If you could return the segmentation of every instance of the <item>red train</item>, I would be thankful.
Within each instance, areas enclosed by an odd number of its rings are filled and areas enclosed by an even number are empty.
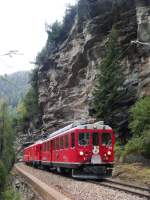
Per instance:
[[[70,171],[73,177],[80,178],[101,178],[107,176],[111,176],[112,172],[114,160],[114,147],[115,139],[114,132],[110,126],[106,125],[105,126],[102,122],[99,122],[92,124],[74,123],[49,135],[47,139],[39,141],[28,147],[24,149],[23,154],[23,159],[25,163],[30,164],[37,167],[42,166],[55,169],[60,172],[64,171],[69,173]]]

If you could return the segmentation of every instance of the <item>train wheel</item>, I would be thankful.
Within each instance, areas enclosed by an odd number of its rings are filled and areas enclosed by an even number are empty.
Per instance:
[[[66,169],[61,167],[57,167],[57,172],[63,174],[65,174],[66,173]]]
[[[56,168],[57,173],[61,173],[61,168],[59,167]]]

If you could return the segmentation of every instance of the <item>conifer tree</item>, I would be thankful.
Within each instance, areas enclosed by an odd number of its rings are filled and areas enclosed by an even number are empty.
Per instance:
[[[3,191],[5,187],[5,184],[6,178],[12,166],[14,159],[14,151],[13,147],[14,135],[14,130],[13,132],[10,116],[8,111],[8,107],[7,105],[4,101],[0,100],[0,199],[2,198],[1,196]]]
[[[7,172],[11,169],[13,160],[14,158],[13,142],[14,140],[14,131],[12,129],[10,117],[8,111],[8,107],[6,103],[2,101],[0,103],[0,161],[1,159],[4,164]]]
[[[113,127],[115,127],[115,126],[117,118],[116,112],[117,114],[118,106],[119,102],[123,99],[125,94],[123,88],[124,77],[123,72],[123,67],[120,62],[122,53],[120,47],[119,49],[118,40],[118,35],[117,31],[113,26],[111,33],[109,34],[109,38],[106,47],[106,54],[102,61],[98,67],[97,72],[97,81],[93,94],[94,98],[93,105],[95,113],[97,119],[102,120],[103,120],[107,123]]]

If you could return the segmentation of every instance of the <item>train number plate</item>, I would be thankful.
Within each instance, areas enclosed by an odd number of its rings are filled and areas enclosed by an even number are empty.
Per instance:
[[[91,162],[93,164],[98,164],[102,163],[102,161],[100,157],[100,155],[92,155]]]

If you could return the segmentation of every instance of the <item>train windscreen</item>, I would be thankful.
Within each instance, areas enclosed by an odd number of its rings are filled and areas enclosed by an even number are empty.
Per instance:
[[[93,146],[98,146],[99,144],[99,134],[97,132],[93,132],[92,135]]]
[[[105,145],[111,146],[112,144],[112,137],[111,133],[107,133],[105,132],[103,133],[102,134],[102,144]]]
[[[84,146],[89,145],[90,141],[90,134],[88,133],[79,133],[78,142],[78,144]]]

